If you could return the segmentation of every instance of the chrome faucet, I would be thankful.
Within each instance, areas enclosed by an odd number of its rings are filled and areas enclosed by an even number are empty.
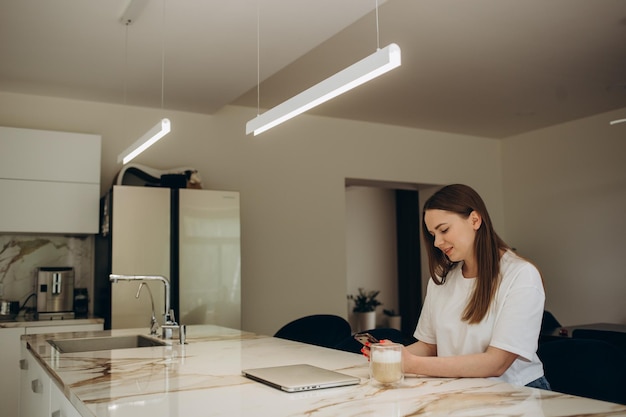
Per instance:
[[[157,335],[157,331],[159,327],[158,321],[157,321],[155,312],[154,301],[150,288],[145,282],[141,282],[136,294],[135,298],[138,299],[142,288],[145,286],[148,292],[151,302],[152,313],[151,317],[150,326],[150,335]]]
[[[178,329],[180,334],[181,327],[176,322],[174,316],[174,311],[170,307],[170,283],[166,277],[158,275],[126,275],[110,274],[109,278],[111,282],[115,283],[119,281],[148,281],[155,280],[163,282],[165,291],[164,322],[162,326],[162,339],[172,339],[173,329]],[[136,297],[138,297],[141,285],[137,293]],[[151,335],[153,325],[151,322]],[[180,340],[183,340],[182,335]]]

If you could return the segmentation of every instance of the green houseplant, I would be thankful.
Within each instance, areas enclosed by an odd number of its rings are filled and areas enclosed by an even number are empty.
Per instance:
[[[380,291],[367,291],[363,288],[359,288],[357,295],[349,295],[347,298],[355,303],[352,310],[354,314],[356,331],[359,332],[375,328],[376,326],[376,307],[383,304],[376,298]]]
[[[382,305],[382,303],[376,298],[381,291],[366,291],[362,288],[358,288],[358,294],[354,295],[349,295],[348,298],[354,302],[353,312],[371,312],[375,311],[377,306]]]

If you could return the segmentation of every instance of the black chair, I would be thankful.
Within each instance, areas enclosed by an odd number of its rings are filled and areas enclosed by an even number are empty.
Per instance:
[[[552,313],[546,310],[544,310],[541,326],[541,331],[544,332],[549,332],[561,327],[561,325],[559,322]]]
[[[598,340],[565,338],[565,339],[548,342],[539,345],[537,353],[543,363],[545,375],[554,391],[622,404],[626,404],[626,354],[618,348],[606,342]]]
[[[344,318],[335,315],[321,314],[302,317],[285,325],[273,335],[276,337],[326,347],[333,347],[343,340],[351,335],[351,328],[349,323]]]
[[[405,345],[412,344],[418,340],[411,336],[406,336],[399,330],[392,328],[379,328],[375,329],[371,329],[366,331],[379,340],[388,340]],[[363,346],[361,343],[355,340],[353,336],[349,336],[343,340],[338,344],[334,346],[336,349],[359,354]]]
[[[560,336],[554,334],[555,330],[561,327],[560,323],[551,312],[544,309],[539,338],[539,344],[558,339]]]
[[[614,345],[618,347],[626,352],[626,333],[622,332],[605,330],[587,329],[574,329],[572,333],[572,338],[589,339],[601,340],[609,343]],[[624,389],[626,390],[626,386]]]

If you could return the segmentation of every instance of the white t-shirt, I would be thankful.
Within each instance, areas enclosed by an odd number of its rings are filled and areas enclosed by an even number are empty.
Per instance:
[[[543,366],[536,353],[544,307],[545,295],[540,274],[533,264],[508,251],[502,256],[500,263],[501,282],[487,314],[480,323],[471,325],[462,320],[463,312],[472,294],[475,278],[464,278],[461,271],[462,262],[449,272],[443,285],[436,285],[431,279],[428,284],[426,297],[414,336],[423,342],[437,345],[437,355],[441,357],[481,353],[486,351],[489,345],[518,355],[518,357],[499,379],[512,384],[523,386],[544,375]]]

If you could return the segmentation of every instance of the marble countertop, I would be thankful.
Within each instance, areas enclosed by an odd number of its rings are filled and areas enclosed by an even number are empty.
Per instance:
[[[99,324],[104,323],[104,319],[95,317],[69,319],[59,320],[61,319],[48,320],[32,320],[26,319],[22,316],[18,316],[15,320],[0,321],[0,328],[34,327],[40,327],[53,326],[66,325]]]
[[[162,417],[227,416],[399,416],[533,416],[626,416],[626,406],[523,387],[517,387],[490,379],[472,378],[456,379],[407,376],[399,388],[381,389],[368,383],[368,361],[361,355],[209,325],[187,327],[187,345],[180,345],[177,340],[166,346],[77,353],[58,353],[47,341],[51,336],[41,335],[23,336],[23,340],[50,374],[69,400],[83,416],[135,417],[140,416]],[[306,392],[286,393],[243,377],[240,369],[294,363],[306,363],[360,377],[360,385]],[[145,329],[55,334],[55,339],[109,335],[146,334]]]

